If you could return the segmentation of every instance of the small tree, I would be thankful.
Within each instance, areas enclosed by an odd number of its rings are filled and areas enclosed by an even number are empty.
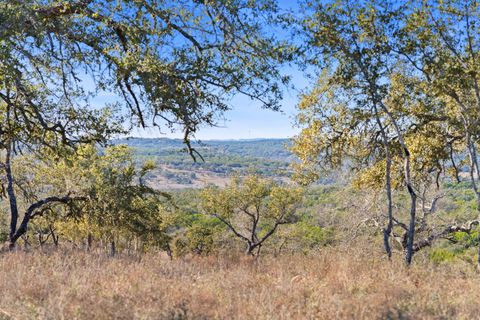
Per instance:
[[[19,208],[25,209],[25,215],[14,239],[16,241],[29,231],[38,230],[40,238],[48,233],[55,242],[58,235],[73,240],[86,240],[88,250],[94,239],[103,239],[110,242],[112,254],[116,252],[119,240],[128,241],[133,238],[149,244],[156,245],[166,249],[166,240],[161,213],[162,206],[167,206],[169,195],[148,187],[144,182],[146,176],[154,167],[153,162],[136,163],[131,149],[124,145],[111,146],[101,150],[92,145],[84,145],[64,157],[41,161],[31,154],[16,158],[13,167],[16,178],[19,197]],[[53,196],[57,194],[65,195],[60,197]]]
[[[205,213],[215,217],[225,224],[234,235],[246,243],[247,247],[246,254],[253,255],[256,248],[258,254],[263,243],[275,233],[280,225],[295,222],[297,208],[302,199],[302,193],[300,189],[276,184],[274,181],[254,175],[241,179],[237,178],[233,179],[230,185],[223,189],[209,187],[202,192],[202,207]]]
[[[103,154],[99,154],[97,149],[92,146],[85,148],[85,153],[76,159],[74,165],[79,166],[79,177],[87,181],[81,192],[88,195],[89,200],[83,209],[82,218],[87,226],[87,242],[91,242],[93,231],[110,242],[112,256],[116,253],[119,240],[134,237],[146,242],[155,243],[163,248],[167,240],[162,228],[162,223],[159,207],[169,195],[153,189],[144,183],[145,175],[154,168],[154,163],[146,161],[139,168],[135,162],[132,149],[125,145],[117,145],[104,149]]]

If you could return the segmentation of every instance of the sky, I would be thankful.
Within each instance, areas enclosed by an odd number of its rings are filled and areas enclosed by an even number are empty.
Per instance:
[[[293,67],[283,68],[283,73],[292,76],[291,83],[295,88],[285,88],[283,91],[283,99],[281,102],[281,112],[261,108],[261,103],[254,101],[247,97],[240,95],[235,96],[232,100],[228,102],[231,109],[224,114],[225,121],[219,120],[217,127],[203,127],[196,133],[195,138],[199,140],[219,140],[242,139],[277,138],[291,138],[300,131],[294,125],[299,92],[308,87],[309,83],[303,73]],[[161,128],[162,132],[157,128],[134,128],[128,136],[130,137],[155,138],[183,138],[183,134],[180,130],[176,132],[172,132],[167,128]],[[118,96],[114,93],[102,92],[91,101],[94,106],[100,107],[118,100]],[[94,88],[93,82],[86,77],[83,81],[86,88],[90,90]]]
[[[283,99],[281,102],[281,112],[264,109],[261,108],[261,103],[252,100],[246,96],[238,95],[228,102],[231,109],[224,114],[225,120],[219,120],[217,127],[202,127],[195,135],[195,139],[204,140],[243,139],[274,138],[290,138],[297,134],[299,129],[294,127],[294,123],[299,92],[304,89],[309,85],[302,72],[294,67],[283,67],[283,74],[291,76],[291,84],[296,88],[284,88],[283,93]],[[176,132],[172,132],[167,128],[161,128],[162,132],[157,128],[145,128],[134,128],[128,136],[132,137],[155,138],[161,137],[168,138],[183,138],[183,134],[180,130]],[[94,105],[100,107],[118,100],[118,96],[114,93],[102,92],[92,101]],[[279,0],[280,9],[291,11],[298,11],[296,1],[284,0]],[[93,90],[94,86],[93,82],[89,79],[84,79],[84,85],[88,89]],[[276,30],[277,35],[284,33],[280,30]]]
[[[271,138],[292,138],[299,130],[294,125],[299,90],[305,88],[308,84],[301,72],[294,69],[285,69],[284,71],[292,76],[292,82],[296,89],[284,89],[281,112],[278,112],[261,108],[259,103],[241,95],[237,96],[229,102],[232,109],[225,113],[225,121],[219,121],[218,127],[204,127],[196,133],[195,138],[201,140],[246,139]],[[139,128],[133,130],[129,136],[149,138],[157,137],[176,138],[182,138],[182,133],[166,131],[161,134],[157,128],[151,128],[143,129]]]
[[[284,89],[281,112],[262,109],[259,103],[239,95],[230,101],[231,110],[225,113],[225,121],[220,121],[218,127],[204,127],[196,133],[196,138],[200,140],[235,139],[280,138],[290,138],[297,134],[300,129],[294,127],[294,122],[299,92],[309,86],[306,79],[300,71],[293,68],[286,68],[282,71],[292,77],[292,83],[296,89]],[[139,137],[155,137],[182,138],[182,132],[171,133],[169,130],[162,134],[155,128],[139,129],[132,130],[131,136]],[[294,11],[298,11],[298,5],[296,1],[286,0],[279,0],[278,3],[283,10]]]

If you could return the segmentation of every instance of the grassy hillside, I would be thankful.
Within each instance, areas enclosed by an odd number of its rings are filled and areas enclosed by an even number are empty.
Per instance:
[[[0,290],[2,294],[0,301],[0,319],[248,319],[476,319],[479,315],[478,302],[480,298],[478,287],[479,275],[461,264],[436,266],[426,261],[415,264],[409,271],[400,259],[390,262],[377,253],[357,247],[349,250],[338,248],[323,251],[313,255],[289,255],[262,258],[258,261],[245,257],[232,256],[183,258],[170,261],[165,255],[125,256],[112,259],[105,256],[77,251],[38,252],[28,253],[21,252],[6,254],[0,261]]]

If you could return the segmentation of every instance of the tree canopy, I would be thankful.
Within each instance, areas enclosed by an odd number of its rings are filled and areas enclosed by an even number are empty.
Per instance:
[[[144,1],[106,1],[81,0],[77,1],[14,1],[2,2],[0,15],[2,76],[1,96],[3,104],[9,107],[19,129],[38,132],[43,137],[47,131],[63,140],[98,139],[108,137],[107,133],[114,133],[112,126],[102,127],[101,115],[107,111],[91,105],[91,98],[105,92],[114,94],[109,104],[111,108],[125,105],[127,112],[120,112],[127,120],[126,129],[136,126],[157,126],[163,130],[167,127],[184,130],[186,141],[201,125],[213,125],[221,114],[229,108],[227,100],[236,94],[242,94],[259,101],[264,107],[278,109],[282,92],[279,86],[289,80],[280,74],[279,64],[292,60],[292,46],[277,39],[268,27],[277,21],[277,7],[274,1],[181,1],[177,3]]]

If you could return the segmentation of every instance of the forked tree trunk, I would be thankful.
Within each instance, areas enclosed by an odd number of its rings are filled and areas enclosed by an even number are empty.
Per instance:
[[[61,203],[66,204],[72,201],[77,200],[86,200],[86,197],[72,197],[68,196],[62,197],[57,197],[49,197],[38,201],[30,205],[28,209],[26,210],[20,225],[16,231],[15,231],[10,240],[10,246],[12,249],[15,245],[15,242],[21,237],[26,234],[30,221],[38,212],[42,208],[47,205],[57,203]]]
[[[397,135],[398,141],[402,149],[404,164],[404,179],[411,199],[410,216],[410,225],[407,240],[407,249],[405,259],[407,264],[410,265],[412,260],[415,229],[416,201],[416,195],[412,185],[410,169],[410,153],[404,139],[403,133],[397,121],[389,109],[383,102],[379,94],[380,90],[375,78],[371,76],[360,57],[361,56],[353,56],[353,59],[361,70],[369,85],[369,94],[375,107],[379,106],[393,126],[394,130]]]
[[[253,244],[249,243],[248,242],[247,247],[246,254],[252,256],[254,255],[253,250],[254,252],[255,246]]]
[[[411,158],[409,150],[406,144],[404,139],[403,134],[396,120],[381,100],[377,100],[377,101],[392,123],[398,138],[402,150],[404,161],[404,177],[406,186],[411,200],[410,207],[410,218],[408,234],[407,239],[407,248],[405,258],[407,264],[410,265],[412,261],[412,259],[414,252],[413,248],[414,242],[416,218],[416,204],[417,196],[414,190],[413,185],[411,178],[411,166],[410,162]]]

